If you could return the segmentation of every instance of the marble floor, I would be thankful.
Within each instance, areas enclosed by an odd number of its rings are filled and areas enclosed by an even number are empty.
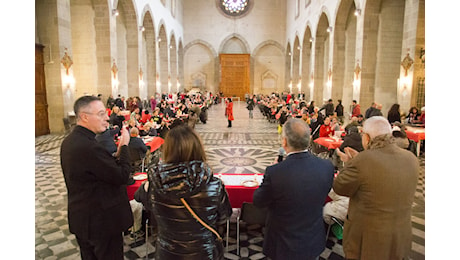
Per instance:
[[[266,167],[274,161],[278,153],[280,143],[276,123],[269,123],[258,110],[254,110],[254,118],[249,118],[244,102],[235,102],[234,107],[235,120],[232,127],[228,129],[226,119],[224,115],[224,106],[220,104],[212,106],[208,111],[208,120],[206,124],[200,122],[196,124],[195,129],[200,134],[206,149],[209,163],[216,173],[262,173]],[[59,162],[59,147],[65,135],[48,135],[35,138],[35,259],[80,259],[79,249],[74,235],[69,232],[67,221],[67,197],[65,184]],[[225,255],[225,259],[267,259],[262,253],[263,235],[263,230],[260,226],[241,224],[240,256],[236,255],[236,224],[231,223],[230,230],[229,246]],[[421,166],[418,186],[413,207],[412,223],[413,239],[411,256],[413,260],[425,259],[425,163],[424,156],[420,156],[420,162]],[[134,240],[127,234],[124,247],[125,259],[152,259],[155,251],[154,242],[155,237],[149,236],[146,244],[144,239]],[[319,259],[344,259],[341,241],[336,239],[332,233],[328,238],[327,247],[321,255]]]

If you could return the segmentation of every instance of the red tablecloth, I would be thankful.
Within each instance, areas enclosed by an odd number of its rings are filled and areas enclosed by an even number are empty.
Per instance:
[[[416,142],[418,142],[421,140],[425,140],[425,128],[419,127],[406,127],[406,129],[405,131],[408,138]]]
[[[153,139],[152,140],[145,143],[146,145],[150,147],[150,151],[153,153],[156,150],[164,143],[164,139],[160,137],[153,137]]]
[[[329,149],[335,149],[340,147],[343,142],[343,140],[339,139],[337,140],[333,138],[327,137],[320,137],[316,139],[315,138],[314,142],[325,147]]]
[[[130,200],[134,199],[134,195],[135,193],[144,181],[148,180],[146,179],[144,180],[136,180],[134,184],[130,185],[127,186],[127,192],[129,200]],[[144,173],[135,173],[134,176],[141,174],[146,174]]]

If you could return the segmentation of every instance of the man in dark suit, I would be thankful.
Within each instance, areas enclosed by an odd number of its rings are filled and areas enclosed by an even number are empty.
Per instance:
[[[324,222],[322,216],[322,210],[329,191],[333,185],[334,167],[330,161],[316,157],[307,150],[310,137],[309,126],[303,121],[296,118],[291,118],[284,124],[282,135],[282,146],[287,154],[286,159],[274,165],[267,167],[262,184],[254,193],[253,202],[257,207],[268,207],[268,214],[266,224],[266,233],[264,238],[263,253],[274,260],[281,259],[316,259],[324,251],[326,242]]]
[[[61,148],[61,164],[68,193],[68,220],[70,232],[75,234],[80,248],[82,259],[123,259],[123,239],[122,232],[127,230],[133,223],[133,219],[125,185],[129,179],[130,170],[128,149],[129,135],[128,131],[123,127],[119,145],[118,160],[113,157],[95,138],[96,134],[101,133],[108,128],[108,118],[103,102],[97,98],[90,96],[82,96],[75,102],[74,109],[77,120],[77,125],[71,133],[63,142]]]

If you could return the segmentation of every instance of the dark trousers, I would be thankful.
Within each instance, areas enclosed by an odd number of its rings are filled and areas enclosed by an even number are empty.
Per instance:
[[[230,120],[228,120],[228,127],[232,127],[232,121]]]
[[[99,239],[88,239],[90,240],[83,239],[79,239],[77,236],[77,241],[80,247],[80,252],[82,260],[103,260],[107,259],[116,260],[124,260],[123,249],[123,237],[121,233],[110,237]]]

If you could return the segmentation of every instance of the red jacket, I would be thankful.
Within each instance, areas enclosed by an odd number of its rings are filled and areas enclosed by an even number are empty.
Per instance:
[[[330,133],[332,135],[334,135],[334,131],[331,127],[330,125],[321,125],[320,130],[319,137],[329,137]]]
[[[228,120],[232,121],[234,120],[233,111],[233,102],[228,102],[227,106],[226,107],[226,115],[228,119]]]
[[[353,108],[352,113],[352,117],[354,116],[359,117],[357,116],[361,114],[360,108],[360,105],[358,104]]]

